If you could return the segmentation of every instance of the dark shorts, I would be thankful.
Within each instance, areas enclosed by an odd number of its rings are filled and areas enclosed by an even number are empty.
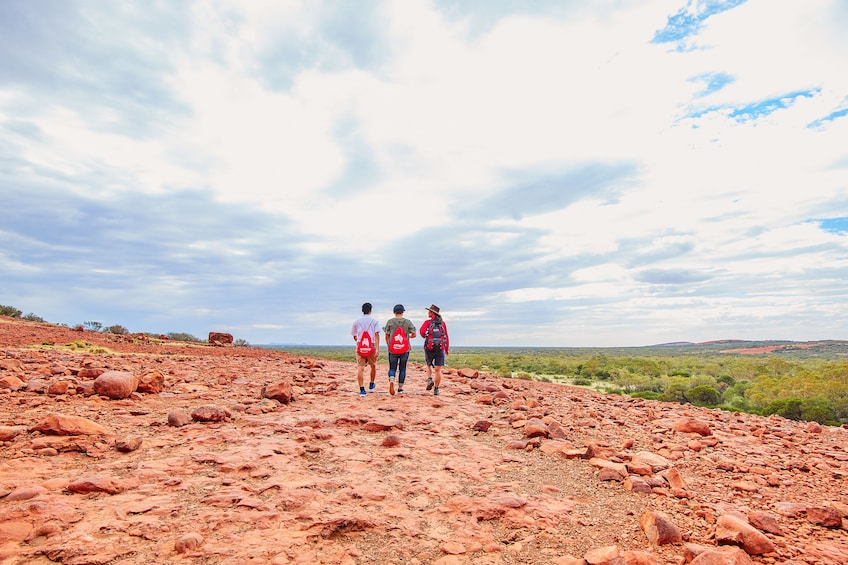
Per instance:
[[[432,351],[425,349],[424,352],[426,365],[431,366],[445,366],[445,354],[444,350]]]

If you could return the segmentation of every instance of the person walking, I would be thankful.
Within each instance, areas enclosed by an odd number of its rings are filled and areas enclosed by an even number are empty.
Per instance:
[[[376,362],[379,356],[380,326],[378,321],[371,316],[372,305],[366,301],[361,307],[362,315],[353,322],[351,333],[357,345],[357,377],[361,398],[367,395],[364,385],[364,369],[367,364],[370,368],[370,377],[369,390],[375,390],[376,368]]]
[[[426,390],[433,390],[433,395],[439,395],[439,389],[441,378],[442,368],[445,364],[446,357],[449,353],[449,339],[447,327],[440,313],[439,306],[432,305],[427,309],[429,318],[422,324],[418,334],[424,339],[424,352],[428,378]]]
[[[407,365],[411,347],[410,339],[417,337],[415,325],[403,316],[405,309],[402,304],[396,304],[393,309],[394,317],[389,319],[383,328],[388,350],[389,367],[388,371],[389,391],[391,395],[395,395],[395,378],[397,375],[398,393],[402,393],[406,377]]]

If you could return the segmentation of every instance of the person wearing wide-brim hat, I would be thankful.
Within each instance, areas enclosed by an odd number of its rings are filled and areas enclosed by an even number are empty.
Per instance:
[[[447,327],[440,313],[439,307],[434,304],[427,308],[429,318],[422,325],[418,333],[425,340],[424,352],[428,378],[426,390],[433,390],[433,395],[438,395],[441,378],[442,368],[445,364],[446,357],[449,353],[449,339]]]

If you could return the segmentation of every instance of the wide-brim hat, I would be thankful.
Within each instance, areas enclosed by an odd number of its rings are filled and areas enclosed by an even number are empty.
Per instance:
[[[437,315],[439,315],[440,311],[439,307],[435,305],[432,305],[428,308],[425,309]]]

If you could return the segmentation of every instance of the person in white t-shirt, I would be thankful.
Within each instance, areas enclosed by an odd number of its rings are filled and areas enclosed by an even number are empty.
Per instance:
[[[379,356],[380,329],[380,324],[375,318],[371,316],[372,308],[372,304],[367,302],[362,305],[362,316],[358,318],[354,321],[351,329],[351,333],[357,346],[357,377],[360,390],[360,396],[364,397],[367,394],[364,385],[364,369],[367,364],[370,368],[370,377],[369,390],[375,390],[376,368],[376,362]],[[359,351],[361,339],[365,331],[370,335],[366,336],[371,340],[374,351],[364,357]]]

